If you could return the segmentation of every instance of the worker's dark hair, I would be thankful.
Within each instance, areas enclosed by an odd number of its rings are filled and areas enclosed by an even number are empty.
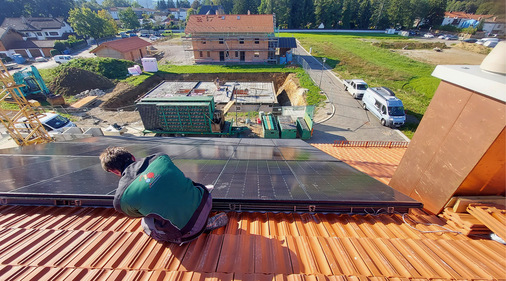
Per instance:
[[[108,172],[112,170],[116,170],[122,173],[127,166],[134,162],[133,155],[123,147],[108,147],[103,151],[99,157],[101,162],[102,168]]]

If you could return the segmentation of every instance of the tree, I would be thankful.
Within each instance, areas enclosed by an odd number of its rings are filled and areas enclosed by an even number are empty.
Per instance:
[[[102,2],[102,6],[107,7],[105,8],[120,7],[129,7],[130,5],[129,1],[127,0],[105,0]]]
[[[24,14],[34,17],[67,17],[69,12],[74,6],[74,0],[31,0],[29,1],[18,1],[24,3]],[[4,8],[2,5],[2,9]]]
[[[75,2],[75,6],[78,7],[88,8],[92,10],[93,11],[98,11],[104,8],[95,0],[88,0],[90,1],[84,0],[78,0],[76,1]]]
[[[235,0],[234,3],[232,10],[232,14],[247,14],[248,8],[248,1],[250,0]]]
[[[179,8],[190,8],[191,6],[190,2],[188,1],[190,0],[180,0],[179,3]]]
[[[428,1],[429,7],[428,12],[426,18],[425,16],[425,21],[426,19],[428,25],[432,26],[441,24],[444,17],[445,10],[446,8],[446,0],[430,0]]]
[[[88,8],[77,8],[70,10],[68,20],[75,32],[79,35],[87,37],[91,37],[96,39],[110,35],[112,34],[108,33],[113,29],[108,21],[101,17],[95,12]]]
[[[156,9],[162,11],[167,10],[168,6],[167,7],[167,2],[164,0],[159,0],[156,5]]]
[[[234,5],[234,1],[232,0],[213,0],[213,3],[216,5],[220,5],[223,7],[225,15],[226,14],[230,14],[232,11]]]
[[[23,3],[20,2],[22,1],[6,0],[0,0],[0,7],[2,7],[2,9],[0,9],[0,22],[4,22],[2,21],[7,17],[19,17],[24,14],[23,13]]]
[[[144,7],[137,2],[139,1],[132,1],[130,5],[130,7],[135,8],[142,8]]]
[[[368,29],[370,26],[370,19],[372,15],[371,7],[371,3],[370,0],[361,0],[359,4],[359,7],[357,13],[357,19],[356,23],[358,28],[361,29]]]
[[[189,8],[187,11],[186,17],[186,21],[188,21],[189,17],[192,15],[193,15],[197,14],[196,10],[192,9],[194,8]]]
[[[194,0],[192,4],[191,5],[191,9],[192,7],[195,11],[199,11],[198,10],[201,6],[200,1],[198,0]]]
[[[104,10],[99,10],[97,13],[100,18],[104,20],[103,32],[103,36],[110,36],[115,35],[118,31],[118,27],[115,21],[109,13],[108,11]]]
[[[173,0],[167,0],[167,8],[176,8],[176,5],[175,5]]]
[[[140,27],[140,24],[135,13],[131,7],[129,7],[119,12],[119,17],[120,21],[125,28],[130,29],[135,29]]]

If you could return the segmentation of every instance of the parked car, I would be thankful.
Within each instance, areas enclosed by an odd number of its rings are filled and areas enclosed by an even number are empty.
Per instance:
[[[424,37],[427,38],[434,38],[435,36],[434,35],[430,33],[428,33],[424,34]]]
[[[483,46],[491,48],[494,48],[498,43],[498,41],[485,41],[487,42],[483,43]]]
[[[136,37],[139,36],[135,33],[131,33],[130,32],[129,37]]]
[[[437,37],[439,39],[444,39],[447,35],[446,34],[442,34]]]
[[[478,40],[474,38],[470,38],[462,40],[462,42],[467,43],[476,43]]]
[[[36,57],[35,60],[37,62],[44,62],[48,61],[45,57],[39,56],[40,57]]]
[[[76,127],[76,125],[67,118],[55,113],[46,113],[43,117],[39,118],[39,120],[48,133],[63,133],[64,130],[69,127]],[[25,123],[19,123],[14,126],[21,130],[29,128],[29,124]],[[27,120],[25,116],[18,120],[22,121],[20,122],[24,122]]]
[[[368,85],[364,80],[360,79],[354,79],[350,80],[344,80],[343,83],[345,90],[349,92],[355,99],[362,99],[364,93],[368,87]]]
[[[454,35],[448,35],[443,39],[448,40],[457,40],[459,39],[458,36]]]
[[[129,36],[127,33],[123,32],[120,33],[121,38],[128,38]]]
[[[59,64],[64,64],[69,62],[69,61],[73,59],[74,58],[70,55],[58,55],[54,56],[54,61]]]
[[[149,40],[154,41],[158,40],[161,38],[153,35],[149,37]]]
[[[483,39],[479,39],[476,43],[477,44],[483,45],[485,42],[492,41],[499,42],[499,39],[497,38],[481,38]]]

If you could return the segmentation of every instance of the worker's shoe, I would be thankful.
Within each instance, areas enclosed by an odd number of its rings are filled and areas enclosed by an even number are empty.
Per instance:
[[[228,223],[229,220],[227,215],[223,212],[221,212],[216,215],[208,219],[208,221],[206,227],[205,232],[208,233],[216,229],[220,228],[224,226]]]

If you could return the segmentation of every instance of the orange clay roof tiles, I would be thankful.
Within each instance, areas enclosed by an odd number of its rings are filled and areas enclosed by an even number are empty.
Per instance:
[[[94,49],[89,52],[94,53],[95,53],[101,49],[106,48],[110,48],[118,51],[122,53],[125,53],[152,45],[151,43],[144,40],[138,37],[129,37],[131,38],[120,39],[112,41],[104,42]]]
[[[338,147],[331,144],[311,144],[315,147],[338,159],[362,172],[363,172],[380,181],[386,184],[389,183],[407,148],[365,147]]]
[[[463,235],[452,233],[422,233],[405,224],[400,214],[357,215],[319,214],[253,213],[228,212],[230,223],[225,227],[203,235],[193,242],[182,245],[160,243],[150,238],[142,232],[139,219],[130,219],[106,208],[0,206],[0,280],[226,280],[442,280],[487,280],[502,279],[506,277],[506,246],[491,240],[472,239]],[[430,223],[445,224],[441,219],[420,210],[415,210],[409,216],[411,225],[421,230],[434,231],[440,227],[425,224]]]
[[[185,29],[185,33],[274,33],[274,28],[273,15],[191,15]]]

